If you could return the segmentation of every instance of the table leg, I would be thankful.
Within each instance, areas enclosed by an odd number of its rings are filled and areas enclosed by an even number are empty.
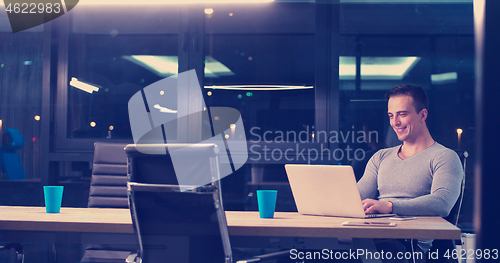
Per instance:
[[[382,255],[378,252],[373,241],[373,239],[363,239],[355,238],[357,239],[353,239],[353,247],[358,249],[357,250],[357,255],[360,255],[360,258],[363,263],[382,263],[381,259]]]
[[[57,247],[56,243],[49,243],[49,263],[57,263]]]

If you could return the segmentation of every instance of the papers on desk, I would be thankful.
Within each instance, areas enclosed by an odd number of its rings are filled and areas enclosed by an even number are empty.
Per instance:
[[[367,227],[365,226],[382,227],[395,227],[396,225],[396,223],[392,222],[383,222],[365,221],[346,221],[342,223],[342,226],[362,226]]]

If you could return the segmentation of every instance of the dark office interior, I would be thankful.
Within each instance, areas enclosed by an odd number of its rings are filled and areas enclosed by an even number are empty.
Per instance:
[[[467,150],[466,186],[458,225],[464,233],[476,233],[477,247],[500,248],[495,220],[499,181],[496,174],[498,154],[498,77],[497,69],[499,38],[498,1],[447,0],[419,1],[276,0],[270,3],[238,4],[106,6],[79,5],[67,14],[45,24],[13,34],[5,12],[0,11],[0,113],[4,148],[16,139],[4,129],[14,129],[21,134],[24,145],[10,149],[19,156],[20,166],[14,169],[24,172],[25,178],[14,178],[5,172],[10,163],[3,163],[0,185],[0,205],[19,206],[43,206],[43,185],[61,185],[65,187],[62,207],[87,207],[95,141],[133,142],[128,112],[128,100],[140,90],[164,78],[195,68],[203,97],[178,97],[177,104],[235,108],[241,113],[248,149],[248,159],[245,165],[221,181],[224,207],[227,211],[257,210],[256,189],[279,189],[276,211],[290,212],[297,211],[284,168],[285,163],[342,164],[347,165],[365,158],[366,152],[399,144],[389,123],[385,93],[397,84],[416,84],[425,88],[430,102],[427,124],[434,140],[449,148]],[[25,244],[26,262],[49,262],[50,244]],[[58,244],[58,263],[74,259],[79,246],[72,244]],[[71,81],[80,81],[98,88],[94,92],[78,88]],[[173,132],[165,139],[174,141],[184,135]],[[477,9],[484,1],[485,15],[479,17]],[[304,157],[298,153],[303,149],[314,154]],[[199,128],[198,124],[188,124],[187,130]],[[327,148],[335,155],[324,154]],[[360,138],[363,133],[375,135]]]

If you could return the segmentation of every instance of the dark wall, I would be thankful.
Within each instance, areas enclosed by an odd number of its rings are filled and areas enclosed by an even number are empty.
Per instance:
[[[479,12],[477,18],[478,25],[476,35],[476,52],[478,64],[477,76],[478,80],[476,90],[476,109],[477,137],[478,141],[477,148],[476,185],[476,206],[474,222],[477,238],[477,248],[484,252],[486,249],[499,251],[500,245],[500,229],[498,222],[499,213],[497,207],[499,197],[500,181],[498,177],[498,161],[500,157],[500,138],[498,134],[500,127],[498,120],[498,115],[500,111],[498,82],[500,84],[500,76],[498,72],[498,61],[500,61],[500,30],[498,26],[500,22],[499,12],[500,8],[500,1],[488,0],[485,6],[485,15]],[[475,262],[487,262],[491,261],[481,258]],[[477,7],[481,7],[481,1],[477,1]]]

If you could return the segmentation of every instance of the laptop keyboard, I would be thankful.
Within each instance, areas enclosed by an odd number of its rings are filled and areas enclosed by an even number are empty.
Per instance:
[[[368,214],[367,213],[366,218],[372,218],[383,217],[388,217],[397,215],[395,214]]]

